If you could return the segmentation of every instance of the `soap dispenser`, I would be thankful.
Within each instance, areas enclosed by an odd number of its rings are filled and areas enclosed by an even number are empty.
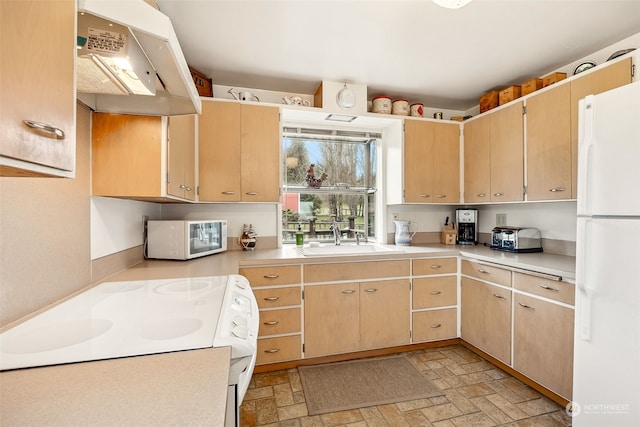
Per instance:
[[[295,235],[296,239],[296,246],[303,246],[304,244],[304,234],[301,229],[301,227],[302,226],[298,225],[298,229]]]

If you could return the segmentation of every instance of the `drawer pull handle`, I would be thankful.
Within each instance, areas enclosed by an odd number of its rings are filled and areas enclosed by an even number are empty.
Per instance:
[[[274,279],[279,278],[279,275],[275,274],[276,275],[264,275],[263,277],[266,279]]]
[[[260,193],[254,192],[247,192],[244,194],[251,196],[256,196]]]
[[[431,291],[431,295],[438,295],[442,293],[441,291]]]
[[[445,198],[448,197],[444,194],[438,194],[437,193],[436,198]]]
[[[482,269],[481,269],[476,270],[480,273],[485,274],[490,274],[490,272],[486,270]]]
[[[507,299],[504,296],[496,294],[497,293],[493,293],[493,296],[499,299]]]
[[[432,265],[429,267],[432,269],[438,269],[442,268],[442,265],[434,265],[436,264]]]
[[[354,294],[355,292],[355,290],[343,290],[342,293],[345,294]]]
[[[424,198],[428,198],[431,196],[428,194],[420,194],[419,197]]]
[[[64,131],[54,126],[41,122],[34,121],[30,120],[22,120],[28,127],[35,129],[39,131],[47,134],[53,138],[62,140],[65,139],[65,135]]]
[[[552,188],[548,190],[551,192],[564,192],[565,190],[565,188],[559,187],[557,188]]]
[[[439,324],[433,324],[435,325],[431,325],[430,328],[437,329],[435,328],[439,328],[443,325]]]
[[[494,193],[493,196],[497,197],[501,197],[505,194],[504,193],[496,192],[498,193]]]
[[[377,291],[377,288],[370,288],[363,290],[368,293],[373,293]]]
[[[236,193],[233,191],[223,191],[222,194],[225,195],[233,195]]]
[[[266,353],[276,353],[280,351],[279,347],[274,349],[269,349],[263,351]]]
[[[268,326],[273,326],[278,324],[280,322],[278,321],[267,321],[262,323],[265,325]]]
[[[540,288],[551,291],[556,292],[560,291],[559,290],[559,289],[544,285],[539,285]]]
[[[487,196],[486,195],[485,193],[480,193],[476,195],[478,196],[477,197],[483,198]]]
[[[275,301],[279,300],[279,297],[275,296],[277,297],[265,297],[264,300],[267,301]]]
[[[535,310],[535,308],[526,304],[521,303],[517,303],[522,307],[528,309]]]

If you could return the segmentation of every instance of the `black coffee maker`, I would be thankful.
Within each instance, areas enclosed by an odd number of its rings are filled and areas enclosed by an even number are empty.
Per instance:
[[[456,243],[463,245],[475,245],[478,237],[478,209],[456,209],[456,224],[457,228]]]

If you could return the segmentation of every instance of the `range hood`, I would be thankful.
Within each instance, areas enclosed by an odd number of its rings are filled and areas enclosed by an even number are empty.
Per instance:
[[[201,113],[201,102],[169,17],[142,0],[78,0],[76,63],[76,83],[78,99],[95,111],[106,112],[165,116]]]

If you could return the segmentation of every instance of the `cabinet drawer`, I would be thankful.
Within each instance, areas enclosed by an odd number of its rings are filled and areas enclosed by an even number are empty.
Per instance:
[[[256,364],[259,365],[301,359],[301,335],[295,335],[283,337],[267,338],[257,339],[257,359]]]
[[[257,289],[253,290],[259,309],[297,305],[301,305],[301,290],[299,285],[294,287],[266,289]]]
[[[322,264],[312,264],[304,265],[304,277],[305,283],[332,281],[340,281],[394,277],[405,277],[410,275],[410,260],[396,260],[394,261],[360,262]]]
[[[414,312],[412,316],[413,318],[413,343],[439,340],[457,337],[457,309],[443,309],[441,310],[436,310],[420,312]]]
[[[300,308],[293,308],[289,309],[282,309],[276,310],[260,311],[259,337],[265,336],[299,332],[301,331],[301,312]]]
[[[415,259],[412,261],[413,273],[414,276],[419,275],[446,274],[457,272],[457,258],[442,258],[420,259]]]
[[[300,266],[296,265],[292,265],[288,266],[276,266],[260,267],[240,268],[239,273],[248,279],[252,287],[261,286],[292,284],[299,284],[301,281],[300,270]]]
[[[501,268],[486,264],[482,264],[466,260],[462,260],[462,274],[505,286],[511,286],[511,271],[506,269]]]
[[[456,276],[445,276],[443,277],[419,278],[413,279],[413,286],[412,307],[415,309],[457,305],[457,281]]]
[[[554,280],[532,275],[514,272],[513,280],[513,284],[516,289],[542,296],[562,302],[573,305],[575,300],[575,285],[565,282]]]

